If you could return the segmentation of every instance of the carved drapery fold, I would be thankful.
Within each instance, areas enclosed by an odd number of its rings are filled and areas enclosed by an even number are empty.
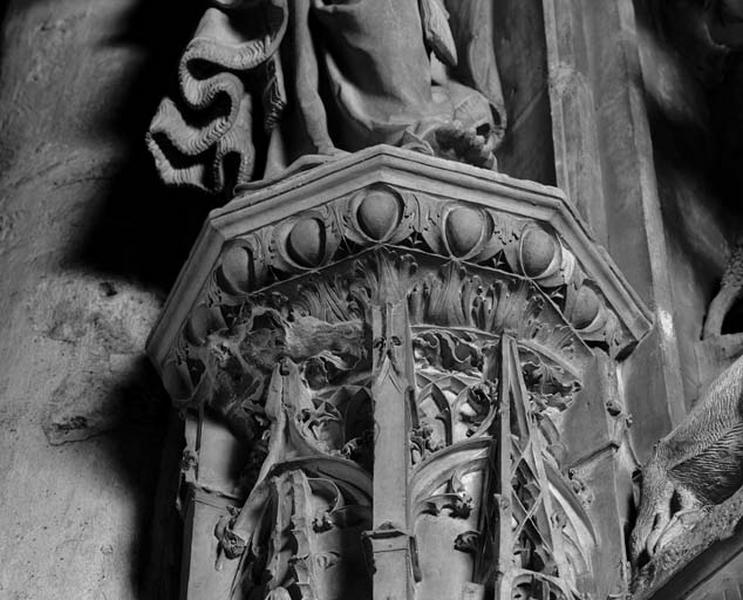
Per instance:
[[[179,63],[177,91],[163,100],[150,126],[146,141],[162,177],[169,184],[194,186],[212,192],[224,192],[255,179],[273,178],[302,156],[311,165],[379,143],[405,146],[490,168],[495,166],[493,151],[503,138],[506,122],[501,84],[492,45],[492,6],[488,0],[335,0],[329,3],[312,0],[262,0],[213,3],[205,12]]]

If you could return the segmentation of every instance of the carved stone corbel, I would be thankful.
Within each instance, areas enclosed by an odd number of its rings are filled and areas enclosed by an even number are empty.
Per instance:
[[[597,361],[612,366],[629,353],[650,327],[649,314],[603,252],[598,250],[560,191],[391,147],[377,146],[245,196],[212,214],[150,340],[149,350],[176,404],[186,412],[188,445],[199,465],[188,485],[233,498],[240,511],[214,520],[219,540],[192,539],[206,557],[218,543],[227,558],[215,578],[230,578],[231,598],[368,598],[423,599],[536,597],[573,600],[607,592],[609,583],[594,576],[604,566],[624,559],[601,541],[622,526],[597,512],[599,504],[616,501],[613,484],[602,487],[604,449],[616,446],[604,403],[617,396],[610,377],[598,377]],[[579,463],[583,487],[602,501],[589,504],[576,490]]]

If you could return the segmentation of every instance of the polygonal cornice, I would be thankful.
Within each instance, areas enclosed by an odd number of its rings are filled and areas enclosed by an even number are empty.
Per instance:
[[[603,346],[616,356],[623,356],[652,328],[651,313],[635,294],[604,249],[596,244],[573,206],[558,189],[461,164],[389,146],[376,146],[303,172],[299,172],[276,183],[238,195],[232,202],[210,215],[175,286],[148,343],[148,351],[161,372],[177,341],[199,307],[224,301],[230,303],[282,282],[304,279],[372,249],[384,247],[431,258],[445,264],[459,264],[519,278],[538,287],[555,305],[575,332],[585,343]]]

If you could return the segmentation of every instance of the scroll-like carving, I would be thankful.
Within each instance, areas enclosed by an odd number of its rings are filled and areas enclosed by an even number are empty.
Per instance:
[[[492,9],[490,0],[397,0],[393,3],[374,0],[319,2],[308,0],[215,1],[206,11],[180,62],[177,94],[164,99],[150,126],[147,142],[165,182],[190,185],[217,192],[257,179],[274,177],[299,157],[305,157],[300,167],[324,161],[340,153],[382,143],[409,147],[489,168],[495,165],[493,151],[504,135],[505,115],[502,94],[492,43]]]

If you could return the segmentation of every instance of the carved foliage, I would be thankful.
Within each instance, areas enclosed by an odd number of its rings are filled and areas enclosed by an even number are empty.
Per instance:
[[[560,481],[559,466],[546,450],[560,441],[552,421],[571,405],[591,353],[578,332],[566,322],[555,299],[526,277],[452,260],[443,262],[416,248],[369,249],[351,260],[298,280],[277,281],[253,295],[212,296],[214,303],[193,315],[168,366],[181,381],[183,405],[219,411],[263,460],[243,510],[218,532],[226,554],[247,553],[240,571],[244,598],[342,598],[356,587],[329,590],[334,580],[328,573],[341,558],[333,543],[349,544],[356,558],[361,536],[347,542],[335,516],[347,503],[350,472],[357,488],[368,486],[369,473],[389,467],[374,464],[371,448],[383,419],[371,411],[394,398],[406,399],[408,418],[384,425],[400,432],[411,470],[408,524],[419,549],[409,551],[417,581],[417,598],[442,597],[442,588],[459,596],[468,585],[491,589],[497,580],[494,564],[510,578],[499,584],[504,594],[538,588],[558,599],[575,597],[575,572],[587,570],[587,550],[577,542],[578,569],[562,545],[569,543],[569,531],[588,527],[579,513],[563,510],[547,474]],[[432,566],[451,550],[458,550],[446,585]],[[372,326],[393,304],[399,319],[372,333]],[[357,497],[349,505],[369,505]],[[393,523],[404,534],[406,525]]]
[[[353,269],[344,268],[311,278],[301,285],[287,283],[242,299],[242,303],[215,305],[195,310],[167,366],[166,382],[176,400],[188,404],[208,402],[215,410],[240,420],[244,412],[254,413],[264,402],[268,379],[277,361],[286,357],[298,365],[308,386],[323,394],[314,394],[316,400],[344,378],[368,368],[370,358],[365,343],[371,306],[385,299],[406,296],[412,326],[434,325],[430,332],[416,336],[414,344],[422,360],[441,367],[442,361],[459,374],[481,369],[481,350],[495,336],[507,331],[519,339],[526,366],[528,387],[538,390],[543,402],[568,405],[577,386],[573,382],[589,352],[578,334],[563,320],[553,302],[528,280],[482,269],[474,269],[476,276],[462,266],[451,263],[440,268],[419,269],[412,256],[382,250],[357,260]],[[254,423],[238,423],[238,429],[251,436]],[[468,401],[471,411],[480,392],[473,391]],[[469,335],[446,333],[453,328],[470,330]]]
[[[576,586],[576,576],[563,547],[563,534],[566,518],[565,513],[557,508],[548,480],[544,449],[544,439],[540,434],[534,418],[534,411],[529,407],[518,355],[511,340],[506,340],[500,348],[503,362],[502,393],[507,396],[508,411],[501,415],[500,436],[498,443],[501,474],[508,474],[509,480],[499,480],[501,499],[509,498],[497,506],[499,520],[509,519],[511,530],[498,541],[502,546],[508,539],[514,559],[513,566],[505,572],[504,585],[509,585],[513,593],[526,593],[535,597],[567,599],[580,597]],[[504,461],[508,455],[511,460]]]
[[[456,333],[444,336],[440,330],[425,330],[415,338],[429,343],[417,352],[418,394],[413,418],[412,457],[414,465],[411,487],[415,508],[413,512],[421,569],[418,597],[456,597],[468,585],[481,585],[488,590],[495,580],[495,598],[534,597],[565,599],[579,597],[576,585],[578,576],[590,573],[590,547],[594,543],[589,520],[578,504],[547,451],[548,436],[543,430],[543,422],[555,408],[533,399],[541,394],[538,387],[530,392],[525,381],[529,374],[516,341],[508,335],[482,342],[467,334],[459,341]],[[448,567],[443,578],[438,566],[445,555]],[[419,443],[414,434],[425,430],[424,444]],[[432,335],[441,340],[438,346],[430,342]],[[434,353],[430,348],[448,348]],[[450,555],[452,548],[461,554]]]
[[[370,598],[368,591],[371,587],[363,561],[360,542],[361,532],[369,528],[371,513],[370,498],[338,477],[316,477],[309,469],[297,468],[272,475],[265,484],[265,497],[259,518],[255,520],[253,533],[233,595],[237,599],[264,598],[268,599],[299,598],[306,600],[342,600],[351,594],[359,598]]]
[[[628,337],[619,320],[590,281],[574,256],[553,232],[534,223],[511,217],[487,208],[399,190],[377,184],[348,197],[340,198],[320,207],[234,240],[226,247],[204,304],[237,302],[250,292],[315,269],[327,266],[381,244],[417,250],[433,257],[443,258],[519,275],[535,283],[553,301],[585,342],[606,346],[611,352],[618,351],[628,343]]]

